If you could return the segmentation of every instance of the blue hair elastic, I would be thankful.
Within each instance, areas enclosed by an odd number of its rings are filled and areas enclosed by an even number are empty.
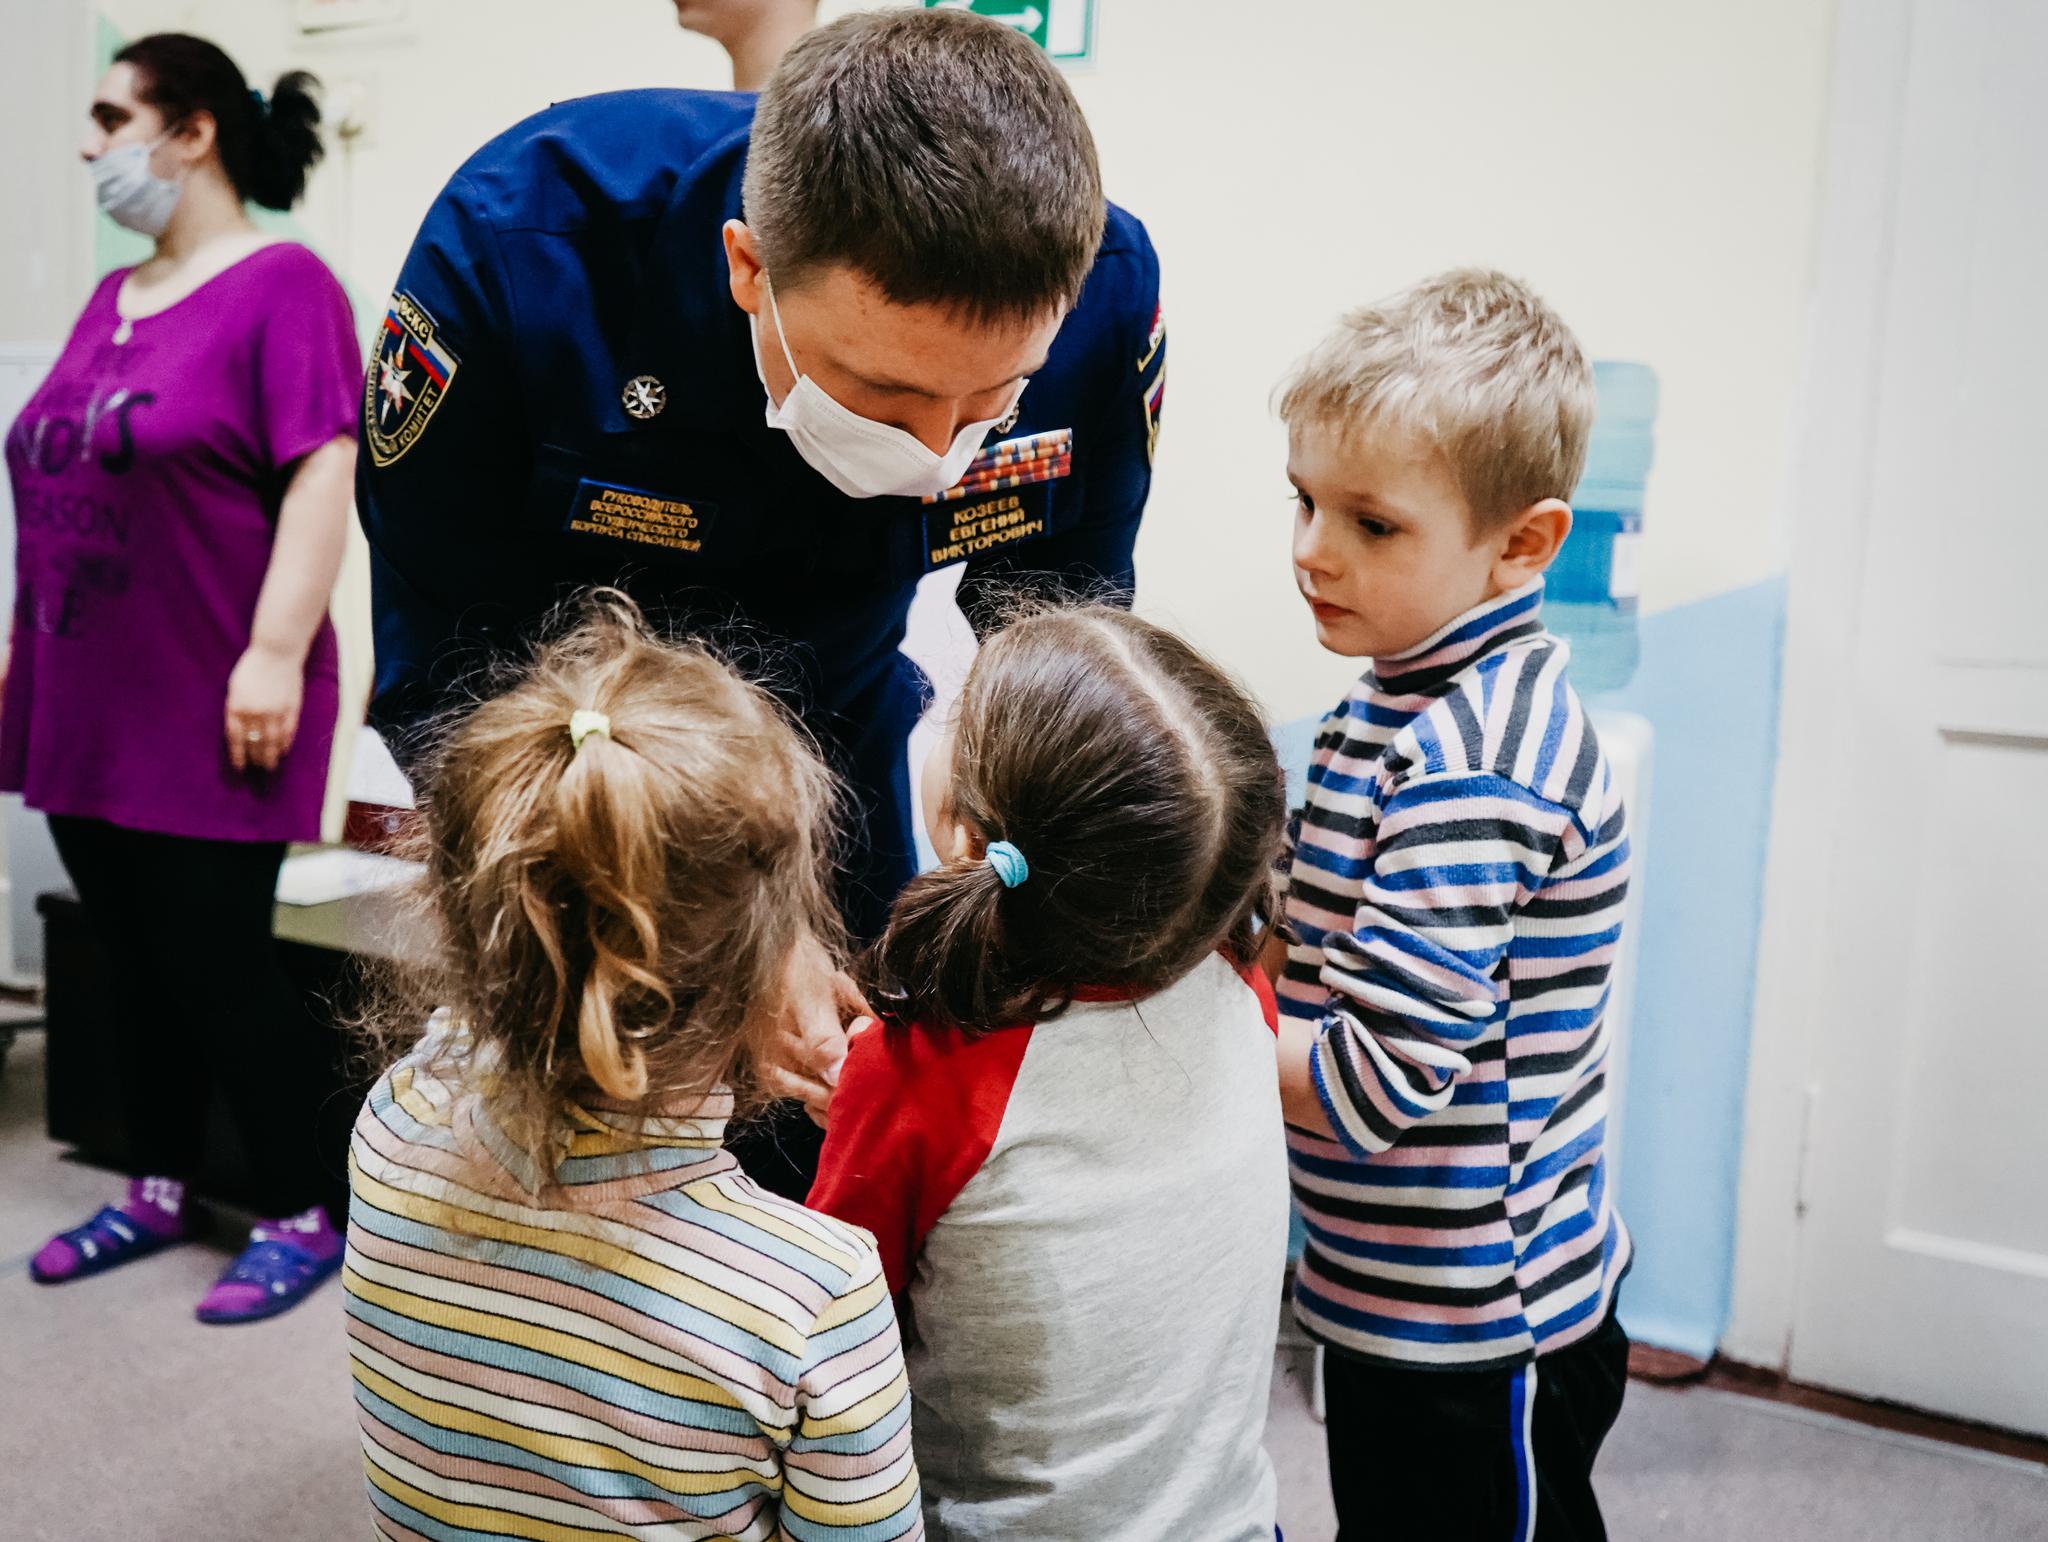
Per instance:
[[[1028,861],[1017,846],[1007,841],[996,841],[988,845],[985,859],[995,871],[1005,888],[1013,889],[1024,883],[1029,877],[1030,869]]]
[[[252,88],[249,93],[250,98],[253,104],[259,112],[267,112],[268,104],[263,92],[257,88]]]

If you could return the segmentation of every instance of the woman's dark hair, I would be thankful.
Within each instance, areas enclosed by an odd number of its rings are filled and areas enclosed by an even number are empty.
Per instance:
[[[309,172],[324,154],[318,131],[321,113],[313,94],[318,80],[302,70],[280,75],[266,100],[258,97],[232,59],[214,43],[191,35],[160,32],[139,39],[116,52],[113,62],[130,64],[136,72],[138,96],[161,114],[172,129],[202,110],[214,118],[218,153],[231,184],[242,199],[276,210],[289,209],[303,194]]]
[[[1108,605],[1086,605],[1028,614],[987,640],[966,682],[953,728],[953,766],[942,818],[966,827],[976,849],[912,880],[864,965],[876,1005],[893,1019],[974,1032],[1054,1016],[1089,986],[1145,994],[1168,986],[1218,949],[1243,964],[1253,960],[1257,922],[1272,913],[1273,868],[1283,839],[1284,783],[1257,705],[1224,671],[1174,634]],[[1026,881],[1010,889],[980,853],[984,841],[1018,846],[1030,866]]]

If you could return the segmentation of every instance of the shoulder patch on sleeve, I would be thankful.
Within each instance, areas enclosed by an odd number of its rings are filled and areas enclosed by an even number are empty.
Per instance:
[[[435,322],[425,308],[403,291],[393,295],[371,355],[364,387],[364,434],[374,465],[384,467],[395,463],[417,442],[452,385],[460,360],[437,334]]]
[[[1145,344],[1135,362],[1136,371],[1140,379],[1140,402],[1145,427],[1147,462],[1152,463],[1156,456],[1165,386],[1166,363],[1162,355],[1166,334],[1162,304],[1156,306]],[[1156,371],[1148,382],[1144,378],[1156,365]]]
[[[1146,431],[1147,460],[1149,465],[1155,458],[1160,429],[1166,374],[1163,362],[1156,378],[1144,392],[1142,398],[1142,407]]]
[[[1165,339],[1165,325],[1163,319],[1163,306],[1155,306],[1155,314],[1151,324],[1145,348],[1136,362],[1136,369],[1141,375],[1145,372],[1156,356]]]

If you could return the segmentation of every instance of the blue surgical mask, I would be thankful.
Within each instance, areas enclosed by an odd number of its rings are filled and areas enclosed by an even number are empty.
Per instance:
[[[134,143],[110,150],[88,163],[99,209],[121,226],[153,239],[167,227],[182,190],[181,182],[157,177],[150,169],[149,158],[163,139],[150,143]]]

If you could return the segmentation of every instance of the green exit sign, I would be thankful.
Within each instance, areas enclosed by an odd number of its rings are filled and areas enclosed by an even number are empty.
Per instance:
[[[1090,60],[1093,52],[1095,0],[924,0],[926,8],[966,9],[1016,29],[1061,63],[1081,63]]]

